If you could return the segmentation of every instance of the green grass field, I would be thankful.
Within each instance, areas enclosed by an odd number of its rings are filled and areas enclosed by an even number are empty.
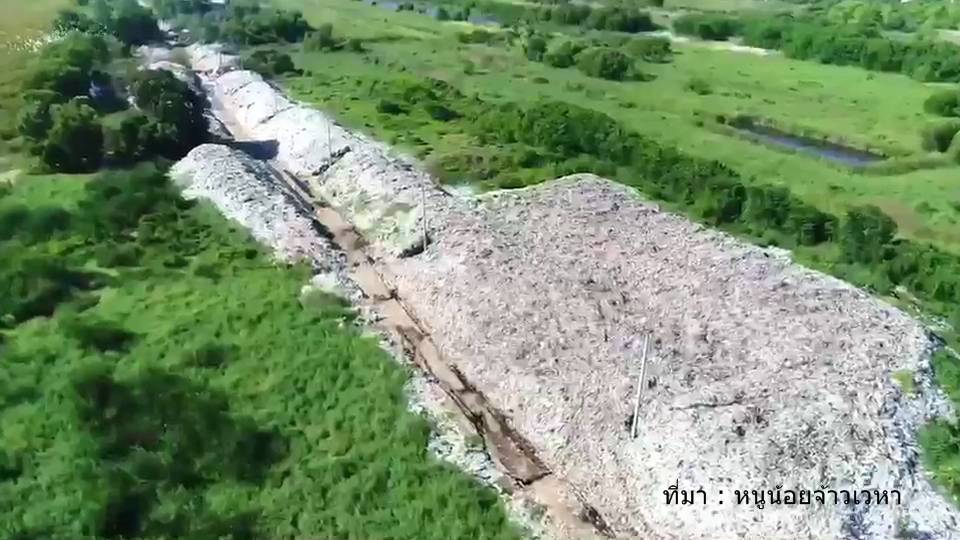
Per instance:
[[[70,0],[33,0],[25,2],[17,0],[3,0],[0,10],[0,53],[12,44],[26,38],[34,38],[49,31],[49,22],[57,10],[75,4]]]
[[[954,186],[960,167],[933,168],[892,175],[861,174],[816,158],[786,153],[719,133],[708,127],[715,115],[747,114],[762,117],[783,128],[894,155],[921,155],[919,131],[935,119],[922,113],[922,102],[935,88],[900,75],[872,73],[853,67],[828,66],[783,58],[709,49],[701,44],[677,45],[672,64],[643,64],[641,69],[657,77],[649,82],[611,82],[588,77],[574,69],[558,69],[526,59],[518,46],[461,45],[455,35],[466,27],[463,23],[442,23],[416,13],[396,13],[348,0],[277,0],[286,7],[303,9],[311,23],[332,22],[339,35],[366,39],[369,59],[348,53],[309,53],[298,56],[301,66],[324,78],[388,78],[396,75],[444,79],[468,94],[475,93],[488,100],[529,102],[544,98],[571,102],[607,113],[639,132],[662,139],[694,155],[720,160],[759,182],[785,185],[810,202],[837,213],[852,204],[875,203],[896,218],[904,235],[960,251],[960,223],[955,205],[960,205],[960,191]],[[356,94],[348,101],[342,90],[330,95],[306,78],[291,85],[309,99],[332,101],[328,110],[359,127],[376,130],[384,128]],[[685,88],[693,77],[707,80],[713,92],[701,96]],[[444,141],[429,141],[433,146],[445,146]]]

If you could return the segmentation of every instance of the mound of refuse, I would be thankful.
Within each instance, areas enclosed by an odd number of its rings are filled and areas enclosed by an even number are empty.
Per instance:
[[[901,311],[841,281],[793,264],[785,253],[752,246],[659,209],[625,186],[586,174],[535,187],[468,200],[443,193],[425,173],[362,136],[349,132],[321,113],[291,101],[255,73],[238,71],[206,78],[216,109],[249,140],[275,142],[277,163],[305,181],[367,236],[369,253],[450,363],[497,407],[552,472],[575,485],[617,536],[651,538],[920,538],[955,538],[958,512],[932,484],[919,461],[916,433],[928,420],[951,412],[948,403],[935,387],[929,358],[939,344],[919,323]],[[898,385],[893,375],[914,379],[910,394]],[[667,503],[675,493],[679,502],[694,496],[693,505]],[[651,340],[647,362],[641,350],[645,335]],[[260,204],[244,195],[229,204]]]
[[[343,257],[334,250],[325,236],[318,231],[311,218],[309,206],[297,200],[279,177],[279,173],[263,162],[249,157],[245,152],[222,145],[206,144],[197,147],[171,168],[171,178],[181,188],[186,198],[201,198],[211,201],[222,214],[248,229],[256,240],[269,247],[285,262],[306,262],[319,271],[330,271],[344,266]]]
[[[904,313],[843,282],[791,263],[783,254],[759,249],[656,208],[627,187],[593,176],[577,176],[527,190],[484,196],[479,206],[463,205],[433,221],[435,242],[424,256],[386,261],[398,292],[431,329],[442,352],[509,417],[554,472],[580,488],[619,535],[659,538],[891,538],[905,532],[947,539],[956,528],[957,513],[932,485],[920,468],[915,433],[926,421],[949,410],[933,383],[929,359],[937,344],[922,326]],[[666,503],[672,485],[691,494],[702,488],[693,506]],[[860,504],[834,504],[829,490],[855,491]],[[889,504],[866,504],[862,490],[888,490]],[[909,373],[917,394],[908,396],[892,378],[895,372]],[[805,489],[813,505],[782,504],[789,489],[795,503]],[[635,398],[640,393],[636,439],[631,436]],[[651,337],[650,358],[643,366],[642,336]],[[816,503],[816,490],[826,490],[827,504]]]

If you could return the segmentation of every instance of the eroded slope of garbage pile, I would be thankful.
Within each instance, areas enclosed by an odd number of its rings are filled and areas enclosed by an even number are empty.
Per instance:
[[[343,266],[343,256],[334,250],[327,239],[317,229],[310,217],[311,208],[297,202],[296,198],[283,183],[276,172],[263,162],[252,158],[242,151],[218,144],[206,144],[193,149],[187,156],[172,167],[171,176],[182,189],[185,198],[201,198],[209,200],[226,216],[249,230],[255,239],[272,249],[278,258],[286,262],[307,262],[319,271],[329,271]]]
[[[780,255],[713,232],[642,201],[628,188],[592,176],[578,176],[521,192],[497,194],[474,203],[436,190],[428,176],[389,154],[381,146],[342,128],[327,116],[294,103],[253,73],[213,73],[206,79],[218,106],[255,139],[277,141],[277,161],[307,180],[365,234],[381,269],[392,276],[398,293],[431,332],[442,353],[498,406],[553,470],[579,487],[619,535],[661,538],[890,538],[903,532],[947,539],[955,536],[957,513],[930,483],[918,461],[915,433],[924,421],[949,409],[931,382],[929,357],[936,344],[920,324],[900,311],[833,278],[801,268]],[[733,490],[776,489],[898,489],[902,505],[736,505]],[[632,440],[627,431],[640,370],[640,341],[646,333],[654,340],[639,415],[640,435]],[[708,508],[666,506],[663,491],[677,482],[681,489],[705,488]],[[917,395],[906,396],[891,378],[900,369],[914,374]],[[431,241],[425,252],[410,256],[426,225]]]

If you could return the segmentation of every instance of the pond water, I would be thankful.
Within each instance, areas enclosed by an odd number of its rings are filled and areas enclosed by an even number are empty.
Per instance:
[[[884,156],[867,151],[849,147],[838,144],[787,133],[767,126],[751,125],[733,126],[739,131],[748,133],[751,139],[794,150],[806,154],[812,155],[851,167],[863,167],[886,159]]]

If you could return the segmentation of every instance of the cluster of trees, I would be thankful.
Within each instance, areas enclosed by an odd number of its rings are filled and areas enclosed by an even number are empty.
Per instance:
[[[635,8],[615,6],[592,7],[585,4],[574,4],[570,3],[548,8],[541,8],[535,15],[537,19],[563,25],[577,25],[588,29],[614,31],[632,33],[655,30],[657,26],[653,22],[649,14]]]
[[[502,24],[509,25],[524,23],[546,22],[567,26],[578,26],[587,29],[634,33],[654,30],[658,28],[648,13],[631,6],[604,6],[596,7],[583,3],[560,2],[550,6],[528,6],[493,0],[481,2],[470,2],[456,16],[466,19],[474,7],[478,7],[483,13],[491,15]],[[448,12],[444,10],[448,18],[456,18]]]
[[[103,137],[93,99],[97,85],[106,83],[110,78],[101,70],[110,56],[107,44],[103,37],[72,32],[61,41],[48,45],[41,52],[25,82],[24,95],[25,103],[18,116],[19,130],[30,151],[51,169],[66,172],[88,172],[98,169],[102,158]]]
[[[135,0],[96,0],[92,7],[93,17],[73,10],[62,10],[55,19],[54,28],[62,32],[78,31],[84,33],[100,34],[104,33],[112,35],[122,43],[128,46],[141,45],[157,39],[160,35],[158,23],[152,12],[142,6]]]
[[[565,40],[555,42],[551,47],[543,36],[535,35],[527,39],[524,49],[527,58],[533,61],[543,62],[554,67],[563,68],[574,66],[589,76],[611,80],[622,80],[640,77],[640,73],[636,68],[634,58],[619,49],[585,41]],[[652,57],[657,53],[650,53]]]
[[[956,28],[960,23],[960,7],[954,4],[935,1],[889,2],[874,2],[862,0],[847,0],[839,2],[824,3],[822,7],[828,20],[836,24],[874,26],[889,30],[908,32],[913,32],[939,28]]]
[[[155,4],[158,13],[165,19],[175,19],[178,26],[185,28],[209,41],[221,40],[244,45],[262,45],[274,43],[298,43],[312,30],[300,11],[291,11],[265,6],[255,0],[238,0],[229,2],[225,10],[215,8],[209,0],[158,0]]]
[[[294,43],[302,41],[311,28],[299,11],[290,11],[263,7],[258,3],[230,3],[219,31],[221,38],[234,43],[250,45],[259,45],[283,42]]]
[[[925,112],[949,119],[939,121],[926,126],[921,133],[921,145],[925,150],[946,153],[955,161],[960,162],[960,139],[957,135],[960,131],[960,91],[954,88],[937,91],[925,100],[923,107]]]
[[[960,46],[942,41],[926,40],[903,41],[885,37],[880,28],[873,26],[836,25],[823,18],[795,18],[787,16],[752,16],[742,20],[740,28],[745,44],[760,47],[780,50],[792,58],[817,60],[822,63],[841,65],[857,65],[869,70],[892,72],[901,72],[919,80],[931,82],[960,81]]]
[[[648,62],[657,63],[666,63],[672,61],[673,51],[670,39],[659,37],[635,37],[623,44],[626,51],[636,57]]]
[[[303,45],[304,49],[310,51],[328,51],[347,50],[353,52],[363,52],[364,48],[361,40],[357,38],[351,38],[347,39],[339,38],[334,34],[333,25],[330,23],[325,23],[320,25],[317,29],[307,34],[304,40]]]
[[[51,170],[70,173],[93,172],[108,158],[115,163],[130,163],[159,156],[175,159],[180,157],[201,141],[207,129],[200,102],[188,85],[165,71],[143,71],[131,81],[131,91],[141,111],[128,114],[118,127],[105,129],[102,124],[101,113],[113,112],[121,101],[116,96],[111,78],[105,71],[111,56],[106,40],[100,35],[71,32],[63,40],[49,45],[42,50],[25,82],[24,105],[18,115],[19,131],[30,151]]]
[[[115,163],[128,164],[158,156],[170,159],[182,157],[194,147],[202,143],[206,135],[207,121],[203,114],[203,105],[198,95],[184,82],[175,77],[171,72],[162,70],[146,70],[137,74],[131,83],[131,93],[141,112],[127,116],[116,130],[108,130],[110,156]]]
[[[723,14],[689,13],[676,18],[673,22],[673,28],[677,33],[695,36],[706,40],[723,41],[739,33],[741,23],[738,18]]]

